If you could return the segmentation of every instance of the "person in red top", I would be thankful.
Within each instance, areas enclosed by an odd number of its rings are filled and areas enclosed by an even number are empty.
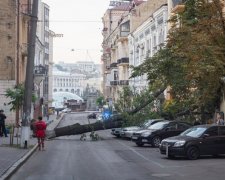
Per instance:
[[[38,140],[38,145],[40,151],[41,149],[44,150],[44,146],[45,132],[47,126],[45,122],[43,121],[41,115],[40,117],[39,115],[38,120],[35,124],[36,136]]]

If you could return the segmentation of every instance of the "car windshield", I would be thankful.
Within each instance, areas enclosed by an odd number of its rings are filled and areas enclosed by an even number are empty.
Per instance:
[[[141,128],[146,128],[150,126],[152,122],[152,120],[150,120],[140,125]]]
[[[208,128],[204,127],[192,127],[194,128],[190,128],[185,131],[179,135],[183,136],[196,137],[196,138],[201,136],[206,130]]]
[[[170,122],[159,122],[157,123],[156,123],[148,127],[148,129],[154,129],[159,130],[157,129],[162,129]]]

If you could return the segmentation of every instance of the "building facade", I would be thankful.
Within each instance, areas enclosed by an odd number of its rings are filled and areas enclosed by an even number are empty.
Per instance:
[[[60,71],[55,68],[53,70],[53,92],[68,92],[73,93],[79,96],[83,96],[84,88],[85,87],[84,83],[86,76],[82,74],[71,74],[70,72],[66,72]]]
[[[4,110],[7,117],[6,123],[14,123],[18,124],[19,120],[19,111],[13,112],[15,111],[10,111],[10,107],[7,103],[11,100],[5,97],[5,92],[8,88],[13,89],[17,84],[24,83],[25,79],[26,67],[26,63],[28,52],[27,50],[28,46],[28,30],[31,11],[31,0],[22,0],[18,1],[10,0],[1,0],[0,5],[0,61],[1,65],[0,70],[0,109]]]
[[[135,30],[129,35],[129,53],[130,65],[134,66],[134,67],[138,66],[143,63],[146,59],[147,58],[151,57],[161,48],[165,45],[167,36],[168,28],[168,23],[167,25],[168,17],[168,9],[166,4],[162,5],[152,13],[150,17],[145,21]],[[148,87],[147,76],[144,75],[130,79],[130,87],[139,93]],[[131,76],[132,71],[131,70],[129,76]]]

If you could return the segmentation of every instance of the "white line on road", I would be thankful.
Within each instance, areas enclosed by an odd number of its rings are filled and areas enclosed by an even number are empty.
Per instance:
[[[134,149],[119,141],[117,142],[127,148],[133,152],[147,161],[152,163],[162,168],[165,168],[165,166],[164,166],[159,163],[147,158],[138,152]]]

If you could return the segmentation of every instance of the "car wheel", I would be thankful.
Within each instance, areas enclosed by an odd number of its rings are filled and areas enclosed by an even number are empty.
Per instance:
[[[140,142],[136,142],[136,145],[140,147],[141,147],[145,144],[141,142]]]
[[[152,140],[152,146],[155,147],[159,147],[159,146],[161,142],[161,138],[159,136],[155,136]]]
[[[188,148],[187,151],[187,155],[188,159],[193,160],[195,160],[199,158],[200,154],[199,149],[196,147],[192,146]]]

